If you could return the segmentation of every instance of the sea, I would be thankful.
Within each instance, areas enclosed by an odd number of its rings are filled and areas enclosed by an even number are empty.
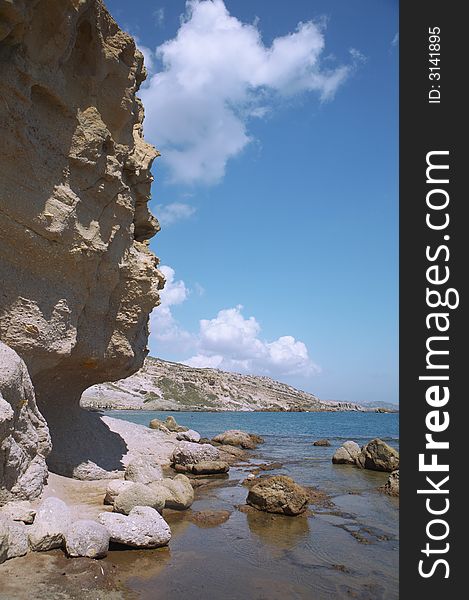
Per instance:
[[[177,599],[189,595],[193,598],[236,600],[310,599],[315,600],[347,599],[372,600],[394,600],[398,599],[399,501],[378,491],[387,479],[388,474],[342,465],[333,465],[330,458],[343,441],[353,440],[362,445],[377,436],[398,450],[399,446],[399,417],[394,413],[320,412],[316,413],[190,412],[112,411],[106,415],[144,425],[154,418],[163,420],[171,413],[180,424],[197,431],[204,437],[210,438],[228,429],[237,429],[262,435],[265,441],[253,454],[252,464],[279,462],[283,466],[267,473],[288,475],[300,484],[317,488],[330,494],[332,505],[313,509],[312,514],[296,517],[277,516],[259,512],[245,513],[236,508],[245,503],[248,490],[242,483],[248,473],[247,466],[231,467],[228,480],[221,485],[198,488],[191,511],[222,511],[229,516],[223,523],[212,526],[194,523],[178,515],[167,518],[174,534],[168,549],[156,550],[150,567],[147,557],[139,570],[139,559],[124,585],[139,599]],[[312,442],[321,438],[329,439],[331,447],[315,447]]]

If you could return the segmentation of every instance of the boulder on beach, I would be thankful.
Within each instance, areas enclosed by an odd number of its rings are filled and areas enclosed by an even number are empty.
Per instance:
[[[115,470],[111,471],[104,469],[92,461],[87,460],[81,463],[73,469],[73,478],[85,481],[91,481],[113,479],[119,477],[119,471]]]
[[[155,481],[163,479],[163,474],[161,466],[158,464],[147,461],[142,457],[132,459],[127,465],[124,474],[124,480],[146,485]]]
[[[190,442],[180,442],[173,452],[171,460],[174,465],[183,465],[196,464],[203,461],[217,461],[220,457],[219,451],[213,446],[209,444],[198,444]]]
[[[29,529],[29,541],[31,549],[35,551],[46,551],[62,547],[64,540],[64,535],[71,523],[72,519],[70,511],[66,504],[58,498],[54,497],[49,497],[44,500],[38,508],[35,517],[34,523]]]
[[[277,513],[292,516],[298,515],[304,512],[307,508],[309,499],[308,492],[289,477],[285,476],[274,476],[262,480],[250,488],[247,499],[247,504],[259,510],[272,513]]]
[[[362,468],[379,471],[392,472],[399,469],[399,452],[387,444],[379,438],[375,438],[369,442],[363,447],[356,460],[358,466]]]
[[[184,474],[177,474],[174,479],[166,478],[157,482],[155,482],[148,487],[159,490],[160,493],[165,495],[165,503],[164,507],[179,510],[185,510],[191,506],[194,500],[194,491],[189,479]]]
[[[106,527],[101,524],[91,520],[77,520],[71,524],[64,534],[66,553],[71,557],[76,557],[101,558],[106,556],[109,546],[110,534]]]
[[[228,430],[214,437],[213,441],[224,445],[228,445],[240,447],[244,449],[255,449],[258,445],[264,441],[262,437],[255,434],[251,434],[238,430]]]
[[[160,513],[164,507],[166,496],[160,489],[158,489],[138,483],[134,483],[131,487],[127,487],[117,495],[113,503],[114,511],[122,514],[127,515],[136,507],[151,507]]]
[[[181,441],[185,441],[197,443],[200,442],[201,437],[199,433],[197,431],[190,429],[186,431],[177,433],[176,438],[177,440]]]
[[[14,521],[4,515],[0,515],[0,564],[9,559],[25,555],[28,551],[28,537],[25,524],[22,522]]]
[[[346,441],[341,447],[337,449],[332,458],[332,462],[335,464],[342,464],[355,465],[359,454],[360,454],[360,448],[356,442],[352,441]]]
[[[29,501],[14,501],[0,507],[0,518],[4,516],[14,521],[18,521],[22,522],[26,524],[31,524],[33,523],[36,512]]]
[[[131,481],[128,481],[120,479],[110,480],[106,490],[106,494],[104,500],[104,504],[113,505],[116,498],[122,491],[129,488],[135,484]]]
[[[146,506],[137,506],[131,510],[128,516],[116,513],[112,513],[106,512],[99,515],[98,520],[109,532],[111,541],[117,543],[138,548],[155,548],[167,545],[171,538],[171,531],[169,526],[160,514],[153,508]]]
[[[331,445],[328,439],[320,439],[313,442],[313,446],[324,447],[328,447]]]
[[[399,497],[399,469],[390,474],[387,481],[379,490],[391,496]]]
[[[188,431],[188,428],[184,426],[178,424],[175,418],[171,415],[169,415],[162,424],[171,432],[183,432]]]

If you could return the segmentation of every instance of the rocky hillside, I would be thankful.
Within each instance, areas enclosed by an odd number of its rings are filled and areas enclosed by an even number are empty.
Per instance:
[[[358,405],[350,403],[321,401],[318,397],[265,377],[243,375],[212,369],[199,369],[148,357],[142,369],[134,375],[120,381],[93,386],[85,392],[82,398],[82,406],[91,409],[132,409],[155,410],[250,411],[320,411],[363,410]]]

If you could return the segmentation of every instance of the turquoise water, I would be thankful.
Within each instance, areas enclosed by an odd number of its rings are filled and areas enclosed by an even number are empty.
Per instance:
[[[230,413],[115,411],[108,415],[146,425],[153,418],[165,419],[171,413],[180,423],[198,431],[204,437],[211,437],[227,429],[240,429],[262,435],[266,440],[255,452],[251,463],[282,462],[282,468],[269,472],[287,474],[303,485],[314,486],[329,493],[335,506],[331,509],[316,509],[314,515],[293,518],[241,513],[234,507],[245,502],[248,490],[240,484],[248,472],[245,466],[232,468],[227,485],[198,491],[192,510],[229,510],[230,518],[224,524],[209,529],[168,519],[173,531],[169,552],[157,574],[135,575],[128,584],[140,599],[178,598],[188,594],[196,598],[258,599],[291,598],[322,600],[353,598],[365,600],[398,600],[398,500],[384,495],[376,490],[387,480],[387,474],[367,471],[344,465],[332,465],[331,458],[336,448],[349,438],[361,445],[377,436],[398,449],[399,441],[398,414],[354,413]],[[314,447],[311,442],[320,438],[328,438],[332,447]]]

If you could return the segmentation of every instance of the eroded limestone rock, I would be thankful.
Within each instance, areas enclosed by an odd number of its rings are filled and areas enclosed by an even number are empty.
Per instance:
[[[194,500],[194,491],[189,479],[189,478],[182,474],[178,474],[172,479],[166,478],[160,481],[152,483],[149,487],[157,490],[161,493],[165,495],[165,503],[164,507],[179,510],[184,510],[190,507]]]
[[[358,466],[367,469],[381,471],[392,472],[399,469],[399,452],[377,437],[366,444],[362,449],[356,460]]]
[[[64,536],[72,521],[72,517],[69,509],[63,501],[55,497],[50,497],[45,499],[39,507],[38,507],[34,523],[29,529],[29,543],[32,550],[37,551],[46,551],[62,547],[64,542]]]
[[[100,558],[106,556],[109,546],[110,534],[104,526],[91,520],[78,520],[71,524],[64,534],[66,553],[71,557],[79,557]]]
[[[24,523],[11,520],[4,515],[0,515],[0,563],[12,558],[23,556],[28,552],[28,536],[26,532],[26,527]]]
[[[79,410],[81,393],[91,385],[128,376],[140,368],[147,352],[148,314],[159,301],[158,292],[165,280],[157,268],[158,260],[148,249],[148,241],[160,227],[147,208],[152,178],[150,167],[158,152],[142,138],[143,107],[135,94],[145,77],[143,58],[129,35],[121,31],[100,0],[32,0],[28,2],[0,2],[0,173],[0,278],[3,288],[0,297],[0,339],[17,351],[27,365],[35,390],[38,405],[50,428],[53,446],[48,462],[55,472],[71,476],[81,463],[91,462],[107,471],[121,468],[120,460],[126,449],[121,437],[110,432],[96,414]],[[44,469],[33,461],[35,481]],[[13,417],[7,417],[7,429]]]
[[[33,387],[25,364],[14,350],[0,342],[0,506],[13,499],[25,500],[39,497],[47,477],[46,458],[50,450],[50,441],[49,432],[45,421],[37,407]]]
[[[209,444],[198,444],[190,442],[180,442],[178,446],[175,449],[172,455],[172,463],[175,465],[192,465],[204,461],[218,461],[220,458],[220,453],[216,448]]]
[[[122,490],[116,497],[114,501],[114,511],[127,515],[136,507],[147,506],[161,512],[165,505],[166,493],[162,490],[138,483],[134,483],[133,485]]]
[[[98,518],[99,522],[106,527],[110,534],[111,541],[133,547],[144,548],[153,548],[167,545],[171,538],[171,531],[168,525],[161,515],[154,508],[138,506],[133,509],[128,516],[115,513],[101,513]]]
[[[332,458],[332,462],[335,464],[342,464],[355,465],[358,457],[360,453],[360,447],[356,442],[352,441],[346,441],[342,446],[337,449]]]

